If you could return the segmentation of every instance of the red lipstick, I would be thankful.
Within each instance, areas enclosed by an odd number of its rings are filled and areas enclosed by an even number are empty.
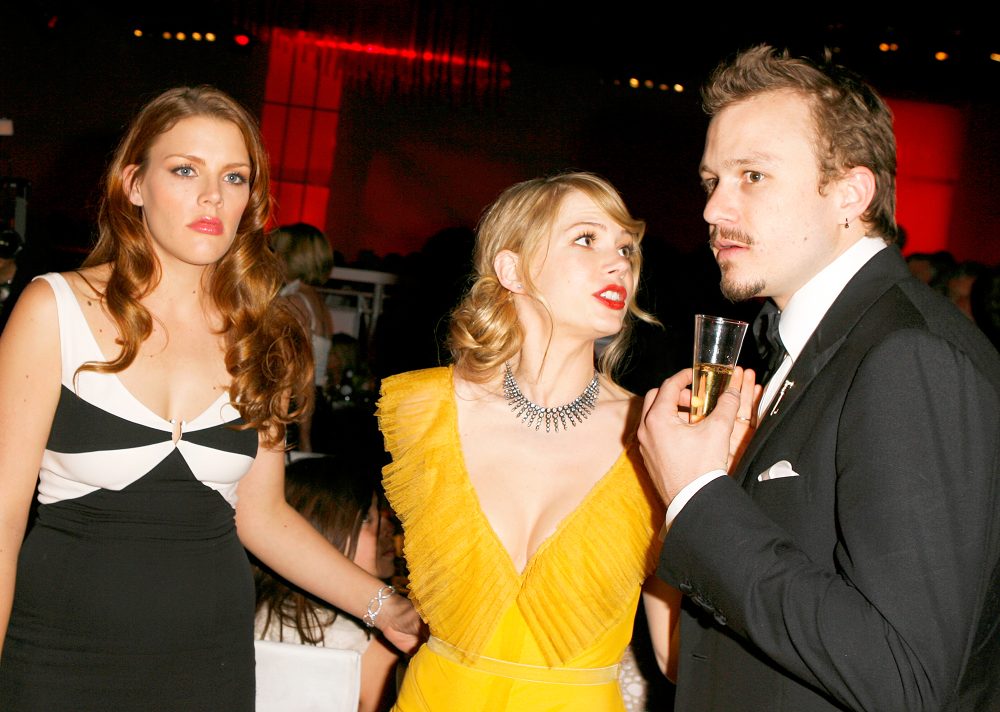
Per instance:
[[[222,221],[217,218],[207,217],[202,217],[186,226],[191,229],[204,234],[213,235],[221,235],[223,231],[223,226]]]
[[[609,284],[597,292],[592,295],[606,306],[612,309],[619,310],[624,309],[626,305],[627,292],[625,288],[619,285],[613,284]]]

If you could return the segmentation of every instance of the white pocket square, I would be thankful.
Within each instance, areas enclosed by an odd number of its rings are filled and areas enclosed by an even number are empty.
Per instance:
[[[769,468],[758,475],[757,480],[764,481],[790,477],[798,477],[799,473],[795,472],[792,468],[790,463],[786,460],[782,460],[777,462]]]

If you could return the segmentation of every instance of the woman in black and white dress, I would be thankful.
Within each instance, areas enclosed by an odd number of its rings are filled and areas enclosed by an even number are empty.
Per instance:
[[[283,500],[283,443],[285,426],[297,416],[286,404],[308,404],[313,387],[308,338],[275,299],[282,273],[262,234],[269,212],[268,162],[252,115],[220,91],[205,87],[169,90],[142,108],[123,138],[109,168],[99,222],[99,241],[81,271],[38,279],[25,290],[0,341],[0,634],[5,634],[0,660],[0,704],[10,710],[252,710],[254,705],[253,648],[254,590],[244,546],[287,579],[361,618],[367,608],[391,641],[405,648],[415,643],[416,619],[408,603],[338,552]],[[37,521],[21,544],[36,483],[39,504]]]

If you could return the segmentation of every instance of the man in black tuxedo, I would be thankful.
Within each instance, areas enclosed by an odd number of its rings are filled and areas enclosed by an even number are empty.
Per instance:
[[[726,296],[734,300],[770,296],[763,318],[781,317],[776,330],[780,350],[758,406],[753,406],[752,374],[737,373],[713,414],[694,426],[687,423],[689,371],[678,374],[647,395],[639,437],[648,468],[669,505],[659,576],[684,592],[676,709],[759,712],[841,710],[891,712],[1000,710],[1000,360],[995,349],[952,305],[912,278],[893,241],[895,147],[889,110],[875,92],[844,70],[777,54],[758,46],[718,69],[703,93],[711,119],[701,170],[708,197],[705,213]],[[730,457],[755,408],[760,420],[742,456]]]

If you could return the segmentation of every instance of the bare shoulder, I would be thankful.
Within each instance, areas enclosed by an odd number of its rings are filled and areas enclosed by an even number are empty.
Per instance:
[[[502,389],[499,379],[499,374],[483,382],[474,381],[467,378],[458,368],[453,370],[452,378],[456,399],[465,402],[480,403],[500,400],[502,397]]]
[[[28,332],[32,332],[36,337],[48,331],[58,332],[58,315],[54,291],[47,281],[40,279],[35,279],[27,285],[17,300],[3,334],[5,340],[22,336]]]
[[[59,322],[55,294],[46,280],[35,280],[26,287],[20,296],[0,339],[0,368],[4,376],[30,378],[32,383],[38,383],[35,378],[39,376],[45,377],[51,375],[58,384],[60,363]]]
[[[105,264],[85,268],[71,272],[61,274],[77,294],[85,298],[101,299],[107,284],[111,271],[110,264]]]
[[[624,440],[628,440],[631,433],[635,431],[638,425],[644,399],[603,376],[601,382],[602,391],[600,400],[603,405],[612,411],[614,419],[624,424]]]

